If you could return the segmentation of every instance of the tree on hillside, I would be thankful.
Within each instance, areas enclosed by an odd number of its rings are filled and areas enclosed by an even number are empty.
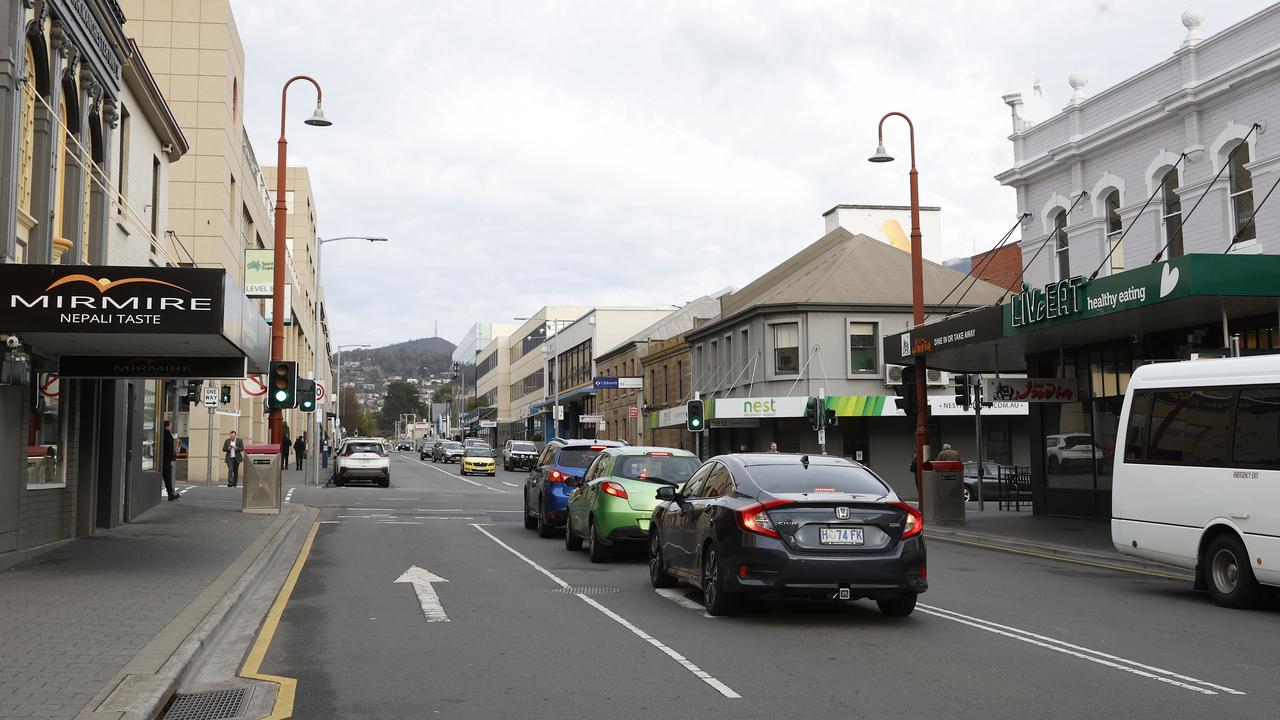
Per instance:
[[[388,386],[378,424],[384,434],[388,434],[395,428],[395,423],[399,421],[402,414],[414,414],[422,418],[426,418],[426,409],[419,396],[417,386],[411,383],[403,381],[395,381]]]
[[[453,392],[453,388],[451,384],[438,386],[433,392],[431,402],[434,403],[447,403],[452,400]]]
[[[370,416],[363,408],[353,387],[342,387],[339,397],[339,402],[341,421],[346,430],[347,434],[358,434],[364,436],[372,435],[374,430]]]

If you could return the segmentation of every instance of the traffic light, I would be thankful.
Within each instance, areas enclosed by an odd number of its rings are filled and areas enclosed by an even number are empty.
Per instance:
[[[805,418],[809,423],[812,429],[816,430],[820,429],[822,420],[819,413],[819,400],[811,396],[807,402],[805,410]]]
[[[186,387],[186,402],[189,404],[200,402],[201,389],[203,382],[200,380],[188,380]]]
[[[901,383],[897,388],[898,397],[894,398],[897,408],[909,417],[914,418],[917,414],[918,408],[916,394],[916,380],[915,369],[912,365],[902,368]]]
[[[314,379],[299,378],[297,381],[297,407],[303,412],[313,412],[316,408],[316,383]]]
[[[837,418],[835,410],[831,408],[825,408],[823,413],[824,425],[828,427],[837,424]]]
[[[290,409],[297,406],[297,363],[292,361],[276,361],[272,363],[269,383],[268,406],[272,409]]]
[[[970,409],[973,398],[971,394],[971,383],[970,376],[966,374],[959,374],[955,376],[955,399],[956,405],[966,410]]]
[[[703,400],[695,399],[689,401],[687,407],[687,415],[686,426],[688,431],[696,433],[705,430],[704,407]]]
[[[220,402],[224,405],[230,404],[232,401],[232,387],[229,385],[221,385],[221,391]]]

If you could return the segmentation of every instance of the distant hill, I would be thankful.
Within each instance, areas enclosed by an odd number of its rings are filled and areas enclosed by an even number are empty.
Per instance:
[[[416,339],[376,348],[350,350],[343,353],[343,362],[348,363],[353,360],[359,360],[367,366],[376,366],[382,377],[400,376],[406,378],[416,377],[423,378],[433,374],[450,371],[453,352],[456,346],[447,340],[437,337]]]

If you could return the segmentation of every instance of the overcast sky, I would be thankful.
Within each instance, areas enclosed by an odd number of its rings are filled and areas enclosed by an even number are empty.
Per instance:
[[[1066,106],[1071,71],[1084,72],[1090,95],[1170,56],[1186,34],[1179,17],[1188,4],[1166,0],[929,2],[755,0],[699,1],[386,0],[371,5],[337,0],[231,0],[247,56],[245,121],[260,162],[274,162],[280,86],[292,74],[311,74],[323,85],[330,129],[305,127],[311,90],[296,83],[290,94],[289,162],[310,167],[322,236],[385,234],[391,244],[335,243],[325,249],[324,280],[338,342],[381,344],[431,335],[438,320],[440,335],[456,343],[474,321],[508,321],[548,305],[675,305],[726,286],[740,287],[822,235],[822,213],[838,203],[908,203],[907,164],[871,165],[877,119],[887,110],[903,110],[916,121],[922,204],[941,205],[947,256],[968,255],[991,247],[1015,220],[1014,194],[991,179],[1011,163],[1009,110],[999,98],[1016,74],[1039,74],[1055,108]],[[1208,35],[1268,5],[1260,0],[1201,1]],[[906,157],[906,127],[886,127],[888,149]]]

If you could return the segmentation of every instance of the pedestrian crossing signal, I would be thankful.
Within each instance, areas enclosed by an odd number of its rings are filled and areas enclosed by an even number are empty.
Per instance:
[[[222,385],[220,399],[221,404],[226,405],[232,403],[232,389],[230,385]]]
[[[686,426],[689,432],[701,432],[705,429],[704,404],[702,400],[689,400],[687,407],[687,416]]]

